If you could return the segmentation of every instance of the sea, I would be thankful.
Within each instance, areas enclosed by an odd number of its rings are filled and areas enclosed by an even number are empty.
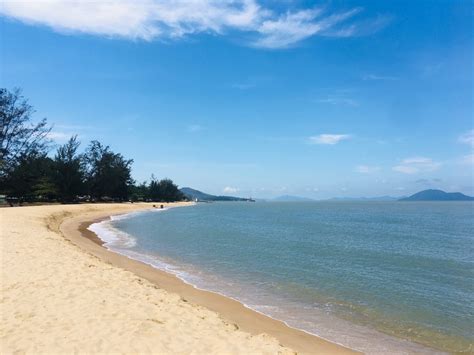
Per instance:
[[[184,281],[198,288],[215,292],[237,300],[252,309],[284,322],[290,326],[369,354],[394,353],[474,353],[474,202],[361,202],[325,201],[321,202],[237,202],[199,203],[194,206],[153,210],[117,216],[89,226],[104,242],[108,249],[174,274]]]

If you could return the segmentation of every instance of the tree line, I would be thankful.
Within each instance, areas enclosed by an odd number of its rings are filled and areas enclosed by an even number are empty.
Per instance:
[[[69,202],[90,201],[162,201],[167,202],[185,200],[184,196],[171,179],[158,180],[152,175],[150,182],[136,183],[131,176],[133,159],[126,159],[122,154],[114,152],[109,147],[95,140],[91,141],[83,153],[79,152],[80,143],[75,135],[53,152],[50,137],[51,128],[45,119],[33,124],[32,116],[35,111],[17,88],[12,91],[0,87],[0,122],[1,126],[0,145],[0,194],[6,195],[7,200],[18,200],[18,202],[51,201]]]

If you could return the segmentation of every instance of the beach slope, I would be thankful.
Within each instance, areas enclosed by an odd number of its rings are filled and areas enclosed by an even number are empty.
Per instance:
[[[60,225],[66,220],[79,219],[86,220],[148,208],[151,204],[99,204],[38,206],[0,209],[1,227],[0,246],[1,250],[0,353],[21,352],[113,352],[128,353],[132,352],[203,353],[294,353],[290,349],[282,346],[277,339],[264,333],[254,334],[244,331],[218,313],[185,299],[177,293],[169,292],[153,283],[131,272],[93,255],[63,236],[60,231]]]

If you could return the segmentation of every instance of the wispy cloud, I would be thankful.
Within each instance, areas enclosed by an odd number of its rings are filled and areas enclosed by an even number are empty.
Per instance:
[[[353,18],[362,12],[362,8],[353,8],[346,11],[332,12],[322,8],[290,9],[281,13],[262,5],[256,0],[131,0],[114,1],[110,0],[97,1],[91,0],[47,0],[25,1],[7,0],[0,3],[0,14],[30,24],[47,26],[61,33],[82,33],[117,38],[149,40],[159,39],[164,40],[175,39],[198,33],[208,33],[222,35],[235,31],[249,34],[254,39],[248,44],[262,48],[285,48],[311,36],[351,37],[370,34],[386,25],[388,18],[381,17],[358,20]]]
[[[473,154],[469,154],[464,156],[460,159],[460,163],[464,165],[473,165],[474,167],[474,152]]]
[[[472,146],[474,149],[474,130],[471,130],[461,135],[458,139],[459,142],[465,144]]]
[[[419,169],[415,167],[406,165],[398,165],[393,167],[393,170],[401,173],[408,174],[414,174],[420,171],[419,170]]]
[[[97,130],[97,127],[90,126],[84,125],[73,125],[59,124],[55,124],[54,127],[62,130],[75,131],[82,131],[93,130]]]
[[[340,96],[328,96],[328,97],[317,99],[316,102],[328,104],[333,105],[339,105],[352,106],[354,107],[359,106],[359,102],[356,100],[351,98]]]
[[[354,23],[345,24],[337,28],[334,28],[327,31],[327,35],[335,37],[346,37],[365,36],[373,34],[377,32],[385,27],[391,22],[393,18],[392,16],[379,14],[376,18],[366,19],[361,20],[353,22]]]
[[[52,131],[47,134],[47,138],[57,143],[63,143],[69,140],[69,139],[74,135],[69,133],[57,131]]]
[[[319,134],[321,135],[313,136],[309,137],[310,144],[334,145],[342,141],[347,140],[351,138],[351,135],[347,134]]]
[[[223,189],[223,193],[236,193],[240,190],[237,188],[228,186]]]
[[[394,81],[399,80],[399,78],[394,76],[390,76],[371,74],[366,74],[362,76],[362,79],[366,81]]]
[[[80,138],[88,137],[92,131],[96,132],[101,130],[101,128],[92,126],[81,125],[61,124],[53,124],[52,130],[48,134],[48,138],[55,143],[61,144],[67,142],[71,137],[76,135]]]
[[[438,178],[429,179],[421,178],[423,179],[418,179],[414,182],[417,184],[425,185],[429,185],[438,184],[442,182],[442,180]]]
[[[400,164],[395,166],[392,168],[394,171],[406,174],[415,174],[421,172],[429,172],[437,170],[442,164],[439,162],[434,161],[430,158],[422,157],[413,157],[402,160]]]
[[[344,12],[323,16],[323,11],[320,7],[319,9],[308,9],[295,12],[288,12],[275,19],[268,19],[263,21],[257,30],[262,36],[253,44],[258,47],[275,48],[287,47],[308,37],[318,34],[324,34],[329,35],[329,31],[339,24],[356,15],[361,10],[357,8]]]
[[[380,167],[376,166],[360,165],[358,165],[355,169],[355,171],[364,174],[372,174],[377,172],[381,170]]]
[[[251,75],[246,78],[240,78],[234,82],[232,82],[229,86],[230,88],[240,90],[248,90],[267,85],[273,81],[274,77],[273,76],[262,74],[264,75]]]

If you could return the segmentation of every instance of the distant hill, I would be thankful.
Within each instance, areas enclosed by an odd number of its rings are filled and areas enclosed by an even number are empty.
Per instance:
[[[312,199],[304,197],[288,195],[283,195],[272,199],[272,201],[287,202],[301,202],[316,201]]]
[[[254,201],[246,198],[242,198],[230,196],[219,196],[208,194],[188,187],[184,187],[179,190],[187,197],[185,198],[187,198],[191,200],[206,201]]]
[[[425,190],[414,194],[408,197],[400,199],[399,201],[474,201],[474,197],[467,196],[459,192],[448,193],[442,190],[428,189],[430,190]]]

